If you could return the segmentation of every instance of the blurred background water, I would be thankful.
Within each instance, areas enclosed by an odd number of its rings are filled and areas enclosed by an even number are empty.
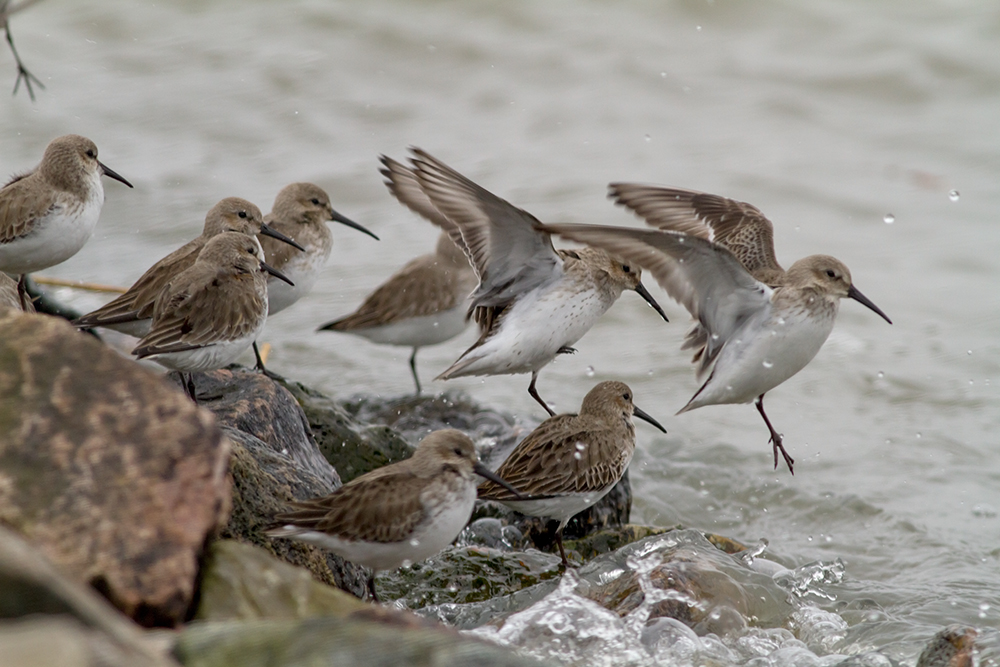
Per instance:
[[[315,332],[317,325],[352,310],[368,292],[412,256],[433,249],[437,231],[399,206],[380,183],[377,155],[405,156],[407,146],[417,145],[544,221],[642,225],[604,198],[608,181],[642,181],[697,189],[752,202],[775,222],[778,259],[786,266],[806,254],[830,253],[849,265],[856,285],[895,321],[892,327],[855,302],[844,301],[835,331],[811,365],[768,395],[768,412],[798,463],[795,476],[772,469],[766,429],[751,406],[715,406],[672,417],[697,388],[687,354],[679,351],[688,315],[646,276],[645,282],[672,318],[666,325],[635,295],[628,292],[576,347],[541,373],[538,389],[559,411],[574,411],[591,385],[613,377],[633,386],[637,404],[665,424],[666,437],[642,425],[632,473],[636,522],[686,525],[768,545],[768,554],[789,567],[843,560],[844,578],[815,603],[849,625],[823,647],[832,654],[876,648],[911,665],[929,635],[955,621],[980,627],[983,645],[996,647],[1000,610],[1000,402],[997,389],[1000,352],[1000,4],[943,0],[890,3],[824,0],[751,3],[635,0],[628,2],[238,1],[147,3],[106,0],[85,3],[45,0],[11,19],[16,42],[26,64],[47,86],[36,99],[0,97],[0,172],[13,173],[34,166],[50,138],[73,131],[96,140],[104,162],[136,184],[132,191],[106,181],[107,202],[95,236],[79,254],[46,275],[127,286],[158,258],[199,233],[206,210],[224,196],[244,196],[267,211],[281,186],[304,179],[328,190],[338,210],[382,236],[381,243],[335,224],[334,253],[313,295],[269,321],[263,338],[272,344],[271,368],[339,397],[366,392],[391,396],[409,393],[408,349],[380,347],[358,338]],[[462,389],[486,404],[514,412],[530,427],[544,416],[526,391],[527,375],[429,383],[476,338],[470,329],[458,340],[420,352],[421,373],[429,390]],[[86,311],[104,302],[98,295],[60,289],[59,297]],[[14,63],[6,50],[0,51],[0,81],[14,82]],[[996,664],[996,651],[985,650],[982,662]]]

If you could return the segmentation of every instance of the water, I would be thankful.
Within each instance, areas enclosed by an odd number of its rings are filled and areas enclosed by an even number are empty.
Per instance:
[[[665,325],[635,294],[627,294],[568,355],[542,371],[538,390],[559,410],[573,410],[596,381],[619,378],[633,386],[637,404],[667,426],[665,437],[641,424],[632,475],[637,521],[667,525],[679,523],[753,542],[766,537],[769,556],[794,569],[815,562],[844,562],[843,581],[814,607],[846,623],[843,640],[808,648],[833,655],[879,648],[911,665],[924,642],[943,625],[958,621],[987,631],[1000,623],[1000,451],[997,446],[1000,284],[1000,125],[1000,5],[971,2],[625,2],[289,2],[135,3],[122,1],[38,4],[13,18],[14,35],[25,63],[48,86],[37,99],[0,97],[0,171],[10,173],[34,164],[49,138],[72,131],[94,138],[106,163],[137,185],[135,191],[107,182],[108,201],[95,237],[76,257],[46,274],[127,286],[147,266],[197,233],[207,208],[226,195],[244,196],[267,210],[280,187],[295,180],[312,180],[329,191],[338,210],[381,235],[381,243],[336,225],[334,257],[311,297],[268,322],[272,368],[342,397],[365,391],[397,396],[411,390],[407,350],[384,348],[351,337],[313,333],[317,325],[351,310],[367,292],[415,253],[432,250],[437,232],[399,206],[380,184],[376,155],[404,156],[407,145],[419,146],[546,221],[641,224],[604,198],[608,181],[633,180],[695,188],[753,202],[775,222],[777,254],[784,266],[815,251],[833,254],[850,266],[856,285],[894,320],[893,326],[848,300],[828,343],[806,370],[768,394],[768,412],[797,462],[795,476],[772,470],[766,430],[752,406],[710,406],[671,418],[697,388],[686,354],[679,353],[687,314],[646,278],[673,321]],[[435,392],[454,387],[533,422],[544,417],[526,392],[527,376],[428,382],[475,339],[471,330],[452,343],[420,352],[423,379]],[[798,661],[783,635],[772,641],[749,636],[776,665]],[[102,303],[100,297],[64,290],[60,296],[87,310]],[[14,83],[13,62],[0,53],[0,82]],[[721,663],[746,661],[744,653],[719,651]]]

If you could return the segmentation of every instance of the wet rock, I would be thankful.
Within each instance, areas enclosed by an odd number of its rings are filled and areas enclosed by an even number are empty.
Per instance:
[[[921,653],[916,663],[917,667],[972,667],[974,660],[975,641],[977,637],[977,632],[974,628],[957,624],[948,626],[936,634]]]
[[[261,547],[283,561],[306,568],[318,581],[341,588],[357,596],[362,596],[366,588],[367,575],[363,569],[326,550],[296,541],[284,539],[271,539],[264,534],[276,513],[285,509],[288,501],[326,495],[335,489],[328,476],[318,476],[299,466],[289,457],[250,434],[227,428],[227,433],[233,443],[231,469],[233,483],[232,510],[229,521],[221,532],[221,536]]]
[[[149,667],[169,667],[176,664],[135,625],[90,588],[71,580],[55,569],[42,554],[14,532],[0,526],[0,666],[11,667],[94,665]]]
[[[343,617],[370,606],[352,595],[316,581],[308,570],[290,565],[277,559],[265,550],[231,540],[218,540],[211,545],[203,572],[199,606],[195,619],[210,621],[272,619],[289,620],[320,616]]]
[[[250,435],[288,458],[304,471],[326,481],[334,488],[339,487],[341,482],[338,472],[319,452],[308,422],[295,397],[279,383],[256,371],[234,367],[194,375],[200,404],[214,413],[221,425]],[[178,373],[170,373],[169,377],[180,387],[181,381]]]
[[[584,560],[590,560],[600,555],[612,552],[628,544],[650,536],[666,533],[674,529],[634,524],[627,524],[617,528],[600,530],[585,537],[574,540],[565,540],[564,545],[568,553],[575,552]]]
[[[387,623],[365,620],[322,617],[299,621],[262,621],[205,623],[193,624],[182,633],[174,652],[186,667],[228,667],[235,664],[244,667],[263,667],[273,665],[363,665],[367,667],[523,667],[538,667],[544,663],[521,657],[510,650],[464,636],[453,630],[440,627],[408,627],[392,620]]]
[[[337,401],[298,383],[289,381],[284,385],[296,399],[303,411],[320,452],[337,471],[344,483],[377,468],[408,458],[414,449],[395,431],[386,425],[365,423],[357,420]]]
[[[229,444],[209,412],[199,409],[161,377],[110,350],[57,318],[23,314],[0,318],[0,522],[14,528],[76,580],[92,584],[123,612],[145,625],[174,625],[184,619],[192,600],[200,555],[207,537],[226,520],[230,494],[228,478]]]
[[[624,617],[644,602],[648,591],[655,591],[657,598],[648,618],[668,617],[678,620],[690,627],[713,631],[712,627],[730,628],[734,614],[744,619],[755,616],[761,625],[779,625],[791,612],[786,592],[775,584],[770,577],[757,573],[743,563],[713,546],[701,533],[691,530],[676,530],[651,536],[599,557],[580,570],[582,580],[577,592]],[[623,572],[610,582],[602,583],[603,572]],[[638,553],[647,565],[640,567],[636,561]]]
[[[474,546],[453,546],[424,561],[389,572],[380,573],[375,579],[380,596],[393,599],[411,609],[418,609],[432,605],[484,602],[500,596],[505,596],[547,581],[555,582],[561,574],[559,557],[533,550],[507,553],[496,550]]]

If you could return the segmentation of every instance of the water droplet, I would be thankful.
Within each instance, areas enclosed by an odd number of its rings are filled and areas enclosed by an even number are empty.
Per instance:
[[[959,200],[960,196],[960,194],[958,190],[952,189],[949,193],[949,199],[953,202],[955,202]]]
[[[644,137],[645,141],[648,143],[652,142],[651,141],[651,136],[648,134],[647,133]]]
[[[922,437],[922,433],[921,432],[917,432],[916,434],[916,438],[919,439],[923,438]]]
[[[973,386],[974,384],[974,380],[972,379],[970,379],[968,383],[969,383],[970,386]]]
[[[969,350],[967,350],[967,355],[970,355],[970,357],[973,353],[971,349]]]
[[[594,377],[595,373],[595,370],[593,366],[587,366],[585,370],[585,375],[588,377]]]
[[[887,224],[893,224],[895,221],[895,217],[892,213],[888,213],[883,217],[883,221]]]
[[[573,457],[577,460],[581,460],[582,458],[582,456],[580,452],[576,452]]]
[[[720,336],[718,333],[712,333],[711,336],[712,340],[715,341],[719,340]]]
[[[420,541],[416,538],[412,538],[409,542],[410,546],[414,547],[418,547],[420,545]]]
[[[575,446],[577,450],[582,452],[582,451],[586,450],[587,446],[586,443],[581,442],[577,442]]]
[[[698,25],[697,27],[696,25],[696,31],[700,31],[702,30],[702,26]]]
[[[768,360],[764,360],[762,363],[762,367],[769,369],[773,367],[774,366],[773,362],[772,362]]]
[[[432,325],[434,329],[435,328],[439,327],[439,322],[435,321]]]
[[[877,374],[877,378],[881,379],[885,377],[885,376],[884,372],[880,371]]]
[[[667,73],[665,71],[661,71],[660,75],[662,79],[667,77]]]

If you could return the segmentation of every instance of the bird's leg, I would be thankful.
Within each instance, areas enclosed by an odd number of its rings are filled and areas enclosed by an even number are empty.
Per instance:
[[[569,346],[562,346],[557,350],[557,354],[574,354],[578,351],[574,348]]]
[[[550,416],[555,416],[554,412],[544,401],[539,395],[535,387],[538,373],[539,372],[533,370],[528,390],[529,394],[545,409]]]
[[[193,377],[193,373],[189,373],[187,374],[181,373],[181,377],[188,395],[197,406],[198,403],[197,394]]]
[[[367,581],[367,589],[371,596],[373,602],[377,603],[381,602],[376,592],[375,585],[375,573],[373,569],[370,574]]]
[[[6,38],[16,62],[18,73],[12,95],[16,95],[21,81],[24,80],[30,99],[35,101],[35,95],[32,86],[33,82],[37,84],[40,88],[45,89],[44,85],[39,79],[29,72],[22,62],[15,48],[9,24],[4,17],[3,26],[5,28]]]
[[[414,347],[409,362],[416,388],[416,396],[419,396],[421,393],[421,387],[418,376],[417,372],[416,361],[416,357],[419,347]]]
[[[763,393],[756,399],[755,404],[770,432],[771,437],[770,440],[773,444],[774,462],[775,470],[778,465],[778,452],[780,451],[791,474],[794,474],[793,466],[794,460],[785,450],[782,443],[782,437],[773,427],[764,410],[763,403]]]
[[[27,292],[27,287],[26,282],[27,274],[20,274],[17,285],[17,289],[22,311],[26,311],[27,305],[31,300]]]
[[[561,568],[566,569],[570,566],[565,552],[562,537],[562,533],[563,527],[561,524],[556,533],[556,539],[560,554],[561,558]]]
[[[280,376],[267,370],[258,348],[256,341],[253,341],[252,346],[256,359],[256,370],[272,380],[279,380]]]

